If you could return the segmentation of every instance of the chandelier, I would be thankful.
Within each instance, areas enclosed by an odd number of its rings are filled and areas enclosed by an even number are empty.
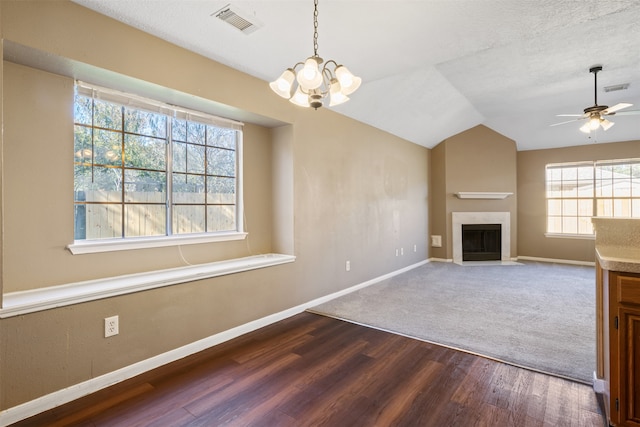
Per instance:
[[[357,90],[361,84],[361,78],[354,76],[344,65],[340,65],[333,60],[324,61],[318,54],[318,0],[314,0],[314,32],[313,37],[314,55],[284,71],[279,78],[269,84],[272,90],[280,96],[301,107],[312,107],[316,110],[323,106],[324,99],[329,95],[329,106],[339,105],[349,100],[349,95]]]

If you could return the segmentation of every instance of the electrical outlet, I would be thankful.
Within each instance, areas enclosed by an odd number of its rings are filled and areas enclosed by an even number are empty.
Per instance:
[[[350,261],[347,260],[345,265],[345,269],[347,272],[350,271],[351,265],[350,266]]]
[[[404,249],[402,247],[400,250],[400,253],[403,257],[404,253]]]
[[[396,257],[400,256],[399,255],[399,249],[396,249],[395,252]]]
[[[413,250],[414,253],[417,252],[417,245],[415,244],[414,243]]]
[[[109,317],[104,319],[104,325],[105,329],[104,333],[105,337],[109,337],[120,334],[119,333],[119,316],[115,316]]]

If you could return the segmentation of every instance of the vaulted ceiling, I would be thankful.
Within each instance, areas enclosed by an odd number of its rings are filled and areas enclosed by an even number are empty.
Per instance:
[[[606,132],[601,130],[587,135],[578,130],[582,122],[549,126],[568,119],[557,114],[581,114],[583,109],[594,104],[594,79],[588,68],[601,64],[604,70],[598,74],[598,104],[611,106],[623,101],[634,104],[629,110],[640,110],[640,0],[319,0],[318,54],[341,63],[363,79],[363,84],[348,103],[332,108],[337,112],[429,148],[447,138],[477,125],[482,124],[516,141],[519,150],[526,150],[640,139],[640,115],[616,115],[608,118],[616,124]],[[285,69],[313,54],[313,0],[73,0],[79,4],[268,82],[274,80]],[[247,35],[212,14],[229,4],[252,19],[260,28]],[[629,82],[626,90],[605,92],[603,88]]]

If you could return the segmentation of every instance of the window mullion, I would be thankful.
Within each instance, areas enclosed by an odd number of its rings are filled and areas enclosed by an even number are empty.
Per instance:
[[[173,211],[172,207],[173,203],[173,191],[172,187],[173,181],[173,157],[172,118],[167,116],[167,134],[166,157],[166,199],[165,203],[166,207],[166,231],[167,236],[171,236],[173,233],[172,223],[173,225]]]

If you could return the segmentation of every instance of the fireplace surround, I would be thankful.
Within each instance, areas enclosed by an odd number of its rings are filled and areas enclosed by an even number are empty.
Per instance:
[[[511,251],[510,244],[510,212],[452,212],[452,238],[453,262],[460,264],[463,262],[462,229],[462,225],[477,224],[499,224],[501,229],[500,238],[501,236],[500,261],[510,261],[510,255]]]

